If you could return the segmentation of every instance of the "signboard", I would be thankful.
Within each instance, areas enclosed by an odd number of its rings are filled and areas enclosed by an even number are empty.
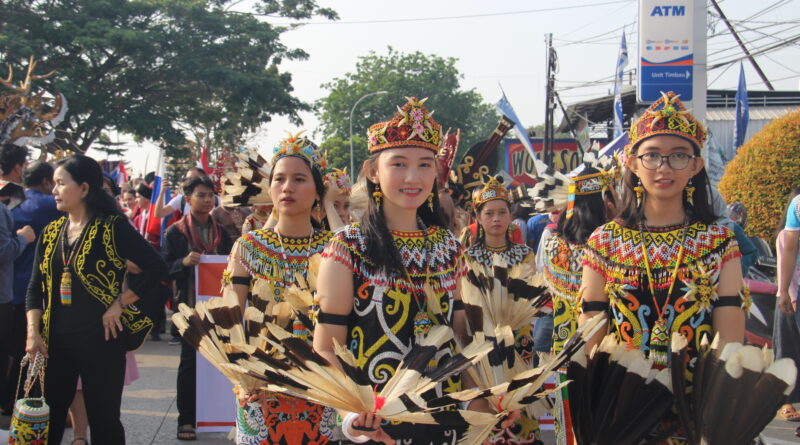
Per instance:
[[[691,101],[693,95],[694,36],[694,0],[639,0],[639,68],[637,98],[640,102],[652,102],[661,98],[661,92],[673,91],[681,96],[682,101]]]
[[[196,412],[197,432],[229,432],[235,425],[236,401],[231,382],[225,377],[199,353],[197,353],[196,366]],[[227,255],[201,255],[201,261],[195,268],[196,302],[205,301],[213,297],[221,297],[220,286],[223,271],[227,265]]]
[[[533,161],[527,151],[518,139],[504,139],[505,161],[505,171],[518,183],[534,186],[535,182],[529,175],[535,172]],[[555,139],[553,142],[555,168],[563,172],[568,172],[574,169],[582,162],[583,156],[583,152],[579,150],[578,143],[573,139]],[[543,140],[540,138],[532,138],[531,141],[535,153],[540,157],[543,147]]]

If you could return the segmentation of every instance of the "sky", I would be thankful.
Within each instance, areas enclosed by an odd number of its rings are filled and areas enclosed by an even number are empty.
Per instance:
[[[283,34],[281,40],[291,48],[301,48],[309,54],[308,60],[284,62],[280,68],[293,74],[294,95],[310,104],[328,93],[321,85],[354,70],[359,57],[374,51],[382,55],[391,46],[401,52],[420,52],[458,59],[456,65],[463,75],[462,90],[474,89],[489,103],[494,103],[501,97],[500,84],[524,126],[540,125],[544,120],[545,96],[545,33],[552,33],[559,64],[555,85],[565,105],[608,94],[613,87],[612,82],[622,30],[626,32],[630,61],[626,69],[636,68],[638,0],[570,0],[546,1],[406,0],[400,3],[377,0],[319,0],[320,5],[335,9],[341,18],[333,23],[321,18],[310,19],[308,24]],[[741,0],[716,0],[752,51],[800,36],[800,0],[769,0],[757,2]],[[800,39],[780,49],[755,57],[777,90],[800,90]],[[300,113],[304,123],[299,128],[281,116],[276,116],[248,139],[246,145],[266,154],[287,132],[303,129],[313,132],[318,122],[313,113]],[[709,17],[708,64],[740,58],[744,56],[722,21]],[[124,157],[135,172],[154,169],[158,150],[154,145],[130,143]],[[737,63],[708,72],[709,89],[736,89],[740,67]],[[766,90],[754,69],[745,61],[744,68],[749,90]],[[250,4],[246,0],[235,7],[246,12]],[[289,23],[286,19],[270,18],[271,23]],[[591,87],[574,88],[597,80]],[[119,135],[119,141],[131,140],[124,135]],[[396,98],[399,106],[405,101],[401,98]],[[393,110],[387,110],[387,120]]]

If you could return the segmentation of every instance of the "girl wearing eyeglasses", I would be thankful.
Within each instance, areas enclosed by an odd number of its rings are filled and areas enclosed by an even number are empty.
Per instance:
[[[710,342],[717,333],[723,342],[742,342],[744,337],[744,302],[740,293],[743,286],[739,250],[732,231],[721,225],[714,224],[715,217],[709,199],[709,184],[700,150],[706,138],[705,128],[686,109],[674,93],[669,92],[655,103],[632,125],[629,133],[630,143],[626,148],[623,205],[619,218],[598,228],[588,240],[582,278],[582,323],[600,312],[611,312],[611,329],[621,342],[644,351],[658,368],[668,367],[670,338],[673,333],[681,333],[688,339],[690,360],[686,377],[690,382],[698,347],[705,336]],[[601,340],[602,334],[597,336],[587,350]]]

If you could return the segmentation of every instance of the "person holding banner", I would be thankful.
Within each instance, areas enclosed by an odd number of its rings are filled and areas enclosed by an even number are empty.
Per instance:
[[[55,171],[54,195],[58,209],[68,215],[48,224],[42,233],[36,248],[35,265],[26,297],[28,327],[26,352],[32,355],[40,352],[48,359],[45,374],[45,396],[50,408],[49,443],[60,444],[63,435],[67,411],[74,397],[79,376],[82,382],[92,444],[121,445],[125,443],[125,432],[119,417],[126,364],[126,351],[137,349],[144,341],[153,324],[133,303],[152,294],[152,289],[166,273],[166,266],[158,254],[135,230],[121,213],[114,199],[102,190],[103,176],[97,161],[82,155],[74,155],[59,162]],[[139,265],[142,271],[139,275],[129,274],[129,289],[121,291],[127,268],[126,260]]]
[[[430,286],[441,304],[445,320],[462,339],[466,339],[466,319],[457,288],[457,281],[464,272],[460,264],[462,248],[452,234],[445,228],[438,199],[436,154],[442,138],[441,129],[421,100],[409,97],[407,102],[390,121],[375,124],[368,129],[370,158],[365,162],[366,186],[369,198],[366,211],[360,223],[351,224],[335,235],[323,255],[318,281],[320,311],[314,333],[314,348],[336,366],[334,343],[345,345],[355,354],[356,366],[367,371],[370,382],[378,392],[397,368],[404,355],[431,327],[440,316],[427,308],[425,287]],[[390,443],[439,444],[454,443],[458,434],[454,429],[436,425],[390,424],[367,413],[347,413],[341,431],[351,442]],[[461,379],[457,377],[436,388],[437,392],[452,392],[461,389]],[[439,362],[451,355],[451,350],[446,346],[436,355]],[[374,431],[364,432],[357,428],[368,428]]]
[[[190,211],[166,230],[161,249],[162,256],[167,264],[169,273],[175,284],[177,302],[194,307],[196,294],[195,287],[195,266],[199,263],[201,255],[226,255],[230,253],[233,241],[226,230],[211,216],[215,201],[214,183],[206,176],[194,176],[184,183],[183,192]],[[178,440],[196,440],[196,406],[196,350],[181,338],[181,351],[177,377]]]
[[[224,286],[231,286],[238,295],[242,307],[248,304],[265,313],[271,313],[272,308],[283,301],[282,294],[288,286],[297,285],[297,274],[308,279],[310,258],[321,253],[331,237],[330,232],[321,229],[319,223],[312,216],[312,211],[321,204],[326,194],[323,181],[324,159],[316,145],[300,133],[282,140],[273,151],[269,176],[269,194],[278,216],[277,224],[272,228],[258,228],[243,235],[234,245],[223,280]],[[335,423],[335,413],[313,403],[276,393],[263,394],[240,394],[242,399],[260,398],[263,419],[249,419],[248,423],[266,427],[268,437],[247,436],[248,427],[239,423],[244,414],[237,415],[237,444],[324,444],[333,435],[332,428]],[[298,319],[289,326],[282,326],[302,338],[309,338],[309,330]]]

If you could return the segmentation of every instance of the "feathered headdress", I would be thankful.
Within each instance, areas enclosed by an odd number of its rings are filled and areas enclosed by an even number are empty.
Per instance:
[[[0,79],[0,83],[9,90],[0,93],[0,144],[11,143],[20,146],[43,146],[55,140],[55,128],[63,121],[67,111],[67,103],[65,97],[59,93],[52,94],[52,98],[45,97],[45,91],[32,94],[32,82],[52,76],[53,72],[43,75],[33,75],[36,63],[31,56],[25,80],[17,86],[13,85],[13,70],[9,64],[8,68],[9,72],[7,79]]]
[[[534,157],[535,168],[535,174],[530,176],[536,180],[537,184],[529,190],[529,194],[536,200],[536,208],[541,211],[556,210],[566,210],[566,217],[571,218],[576,195],[587,195],[601,192],[614,187],[619,174],[615,158],[607,156],[598,158],[595,151],[589,151],[584,155],[583,162],[584,168],[592,168],[599,171],[595,173],[571,177],[558,171]]]
[[[480,188],[473,195],[473,204],[476,210],[482,205],[492,200],[503,200],[510,203],[509,197],[510,193],[503,183],[503,177],[498,175],[496,176],[489,176],[487,181],[482,179]]]
[[[237,154],[237,160],[235,170],[227,171],[221,180],[222,192],[222,205],[227,206],[238,206],[267,205],[272,203],[269,193],[269,177],[270,167],[266,160],[255,150],[248,150],[247,152]]]
[[[349,176],[347,172],[346,166],[345,169],[331,168],[329,172],[325,174],[325,179],[329,181],[334,182],[339,189],[347,195],[350,195],[352,190],[352,184]]]
[[[432,116],[433,112],[428,110],[424,104],[427,98],[419,100],[415,97],[406,97],[407,103],[398,109],[398,113],[389,121],[374,124],[368,128],[367,135],[370,153],[376,153],[389,148],[406,147],[419,147],[438,152],[442,141],[442,132],[441,127]]]
[[[667,135],[678,136],[691,142],[698,150],[703,147],[707,134],[705,127],[688,111],[675,93],[671,91],[667,93],[662,92],[662,97],[651,105],[630,127],[629,136],[629,142],[624,148],[626,157],[631,157],[634,148],[643,141],[649,138],[660,135]]]
[[[315,143],[303,135],[304,130],[294,134],[289,133],[288,137],[280,141],[277,146],[273,149],[270,164],[272,167],[281,158],[289,156],[298,157],[307,161],[314,168],[323,174],[327,171],[328,167],[327,159],[324,153],[319,149]]]

